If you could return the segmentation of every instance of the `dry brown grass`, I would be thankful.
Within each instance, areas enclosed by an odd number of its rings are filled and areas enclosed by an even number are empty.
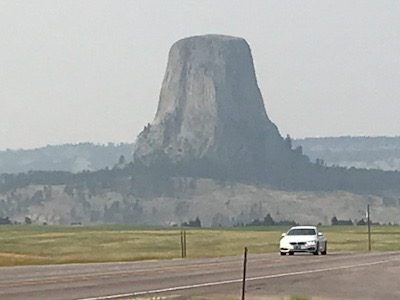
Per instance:
[[[72,227],[68,226],[9,226],[3,225],[0,229],[0,266],[5,266],[35,264],[49,264],[91,262],[133,261],[138,260],[179,258],[181,254],[180,241],[180,229],[139,227],[131,225],[107,225]],[[244,247],[248,247],[250,253],[259,253],[278,252],[280,236],[287,228],[265,227],[248,227],[244,228],[216,229],[187,229],[187,258],[193,258],[242,255]],[[365,227],[357,226],[331,226],[322,228],[328,240],[328,251],[367,251],[367,236]],[[400,250],[400,226],[373,226],[372,231],[372,251],[387,251]]]

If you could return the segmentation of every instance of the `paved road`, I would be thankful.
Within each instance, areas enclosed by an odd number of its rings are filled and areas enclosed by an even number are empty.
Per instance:
[[[42,299],[69,299],[89,300],[132,298],[147,295],[220,295],[227,295],[231,299],[240,299],[242,268],[243,268],[242,257],[222,257],[222,258],[132,262],[95,264],[78,264],[43,266],[0,267],[0,299]],[[303,294],[311,296],[315,299],[400,299],[400,252],[364,253],[336,252],[324,256],[298,255],[281,257],[277,254],[248,255],[247,294],[249,299],[259,296],[276,297],[281,300],[283,296]]]

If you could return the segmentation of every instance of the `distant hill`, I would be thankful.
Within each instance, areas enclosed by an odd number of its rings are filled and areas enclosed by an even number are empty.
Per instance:
[[[121,156],[124,156],[126,162],[132,161],[132,156],[133,148],[132,144],[123,143],[119,144],[109,143],[106,145],[97,145],[90,143],[82,143],[78,144],[69,144],[41,147],[43,148],[0,151],[0,174],[5,173],[24,173],[31,170],[52,171],[66,171],[76,173],[84,170],[93,171],[104,169],[107,167],[111,168],[117,164]]]
[[[292,141],[294,147],[302,146],[304,154],[308,156],[313,163],[318,159],[322,159],[327,166],[338,165],[336,166],[363,168],[370,169],[379,169],[389,171],[400,170],[400,136],[394,137],[354,137],[347,136],[343,137],[306,138]]]

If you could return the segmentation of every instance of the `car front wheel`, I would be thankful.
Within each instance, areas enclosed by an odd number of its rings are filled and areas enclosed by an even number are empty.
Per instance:
[[[282,256],[285,256],[287,254],[284,252],[280,252],[281,257]]]
[[[313,255],[318,255],[319,253],[319,244],[317,243],[315,252],[313,252]]]

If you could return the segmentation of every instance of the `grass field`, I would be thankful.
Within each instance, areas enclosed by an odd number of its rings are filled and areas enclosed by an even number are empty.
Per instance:
[[[166,228],[130,225],[97,225],[77,226],[1,225],[0,230],[0,266],[36,264],[54,264],[80,262],[132,261],[136,260],[177,258],[181,256],[180,236],[181,228]],[[286,227],[237,227],[222,229],[186,229],[187,241],[187,258],[238,255],[242,255],[244,247],[248,247],[250,254],[255,253],[277,252],[281,233],[287,231]],[[326,226],[319,229],[325,233],[328,240],[328,251],[368,251],[366,226]],[[400,250],[400,226],[372,226],[372,251],[385,251]]]

